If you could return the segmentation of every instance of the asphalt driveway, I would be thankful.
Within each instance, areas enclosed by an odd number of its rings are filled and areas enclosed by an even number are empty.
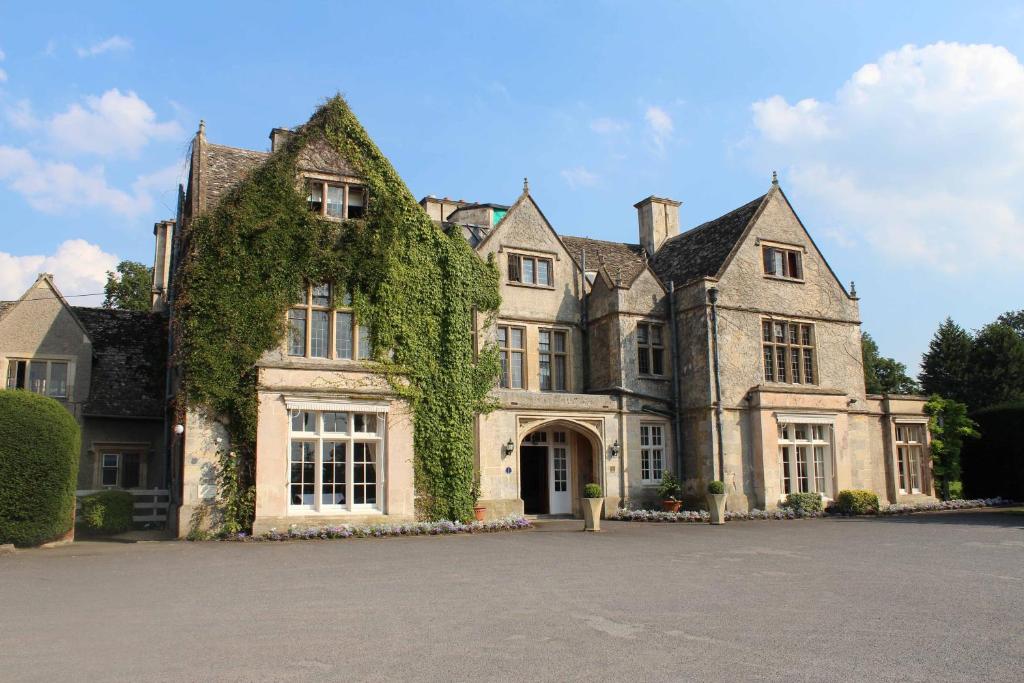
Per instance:
[[[605,534],[585,534],[562,522],[529,531],[474,536],[244,544],[220,543],[83,543],[0,556],[0,680],[590,680],[1024,681],[1024,517],[983,511],[876,519],[735,522],[716,528],[707,525],[608,523]]]

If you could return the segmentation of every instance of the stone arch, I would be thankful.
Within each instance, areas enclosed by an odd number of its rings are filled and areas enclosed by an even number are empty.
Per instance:
[[[527,499],[524,495],[524,487],[530,484],[523,481],[523,448],[535,447],[525,441],[530,435],[541,431],[551,434],[557,431],[563,431],[573,436],[570,440],[570,455],[568,472],[570,513],[577,517],[583,516],[580,501],[583,485],[590,482],[599,483],[605,490],[607,485],[604,479],[604,470],[601,457],[605,450],[604,441],[598,426],[590,421],[564,417],[520,418],[517,423],[516,454],[520,479],[518,483],[519,496],[524,502],[524,510],[529,514]],[[551,444],[546,441],[543,443],[550,448]]]

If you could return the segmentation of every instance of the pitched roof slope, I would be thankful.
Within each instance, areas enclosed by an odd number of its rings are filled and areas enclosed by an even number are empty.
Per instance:
[[[93,360],[90,393],[84,409],[84,414],[123,417],[163,417],[166,359],[166,331],[163,319],[159,316],[144,312],[99,308],[73,307],[74,313],[81,321],[93,342]]]
[[[244,178],[269,157],[270,153],[207,143],[206,148],[207,163],[206,176],[203,180],[207,202],[209,206],[213,206],[236,184]]]
[[[582,268],[584,250],[586,254],[586,267],[588,271],[597,271],[603,266],[614,281],[620,277],[623,284],[631,284],[644,269],[646,263],[643,250],[640,245],[569,236],[560,236],[570,254]]]
[[[652,267],[664,283],[672,281],[683,284],[702,277],[714,277],[719,271],[767,195],[763,195],[716,219],[709,221],[666,241],[652,259]]]
[[[5,313],[11,308],[13,307],[16,302],[14,301],[0,301],[0,318],[2,318]]]

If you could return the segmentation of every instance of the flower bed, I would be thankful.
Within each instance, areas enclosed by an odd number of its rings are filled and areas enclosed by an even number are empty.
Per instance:
[[[297,540],[398,537],[407,536],[428,536],[506,531],[528,528],[532,526],[528,520],[519,516],[511,516],[491,521],[466,523],[445,520],[434,522],[414,522],[402,524],[344,525],[337,525],[314,527],[301,527],[294,525],[283,531],[273,529],[264,534],[252,536],[242,533],[222,537],[221,540],[240,541],[274,541]]]
[[[1011,505],[1012,501],[1000,498],[943,501],[932,503],[882,505],[879,511],[880,516],[933,511],[970,509]],[[620,508],[608,518],[621,521],[660,522],[676,523],[681,522],[708,522],[709,512],[686,510],[675,512],[642,509],[635,510]],[[748,512],[726,511],[726,520],[784,520],[817,518],[829,516],[845,516],[831,511],[796,511],[790,508],[780,508],[773,510],[752,509]]]

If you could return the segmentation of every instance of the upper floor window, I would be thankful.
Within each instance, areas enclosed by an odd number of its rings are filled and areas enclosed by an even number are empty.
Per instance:
[[[541,329],[539,333],[539,355],[540,387],[541,391],[566,391],[567,381],[567,336],[565,331]]]
[[[663,326],[659,324],[645,323],[638,323],[637,328],[638,370],[641,375],[664,375],[664,347]]]
[[[802,259],[801,251],[772,246],[763,246],[763,259],[765,275],[775,277],[799,280],[803,280]]]
[[[288,355],[300,357],[346,359],[371,359],[373,354],[370,333],[366,326],[358,325],[351,307],[351,296],[346,292],[338,292],[328,284],[307,286],[303,299],[288,310]]]
[[[508,254],[508,281],[529,285],[547,287],[553,287],[553,263],[551,259],[515,254]]]
[[[66,398],[68,394],[68,362],[64,361],[10,359],[7,368],[6,389],[23,389],[56,398]]]
[[[816,384],[815,337],[814,326],[810,324],[776,320],[762,320],[764,376],[765,381],[798,384]]]
[[[364,217],[366,205],[366,190],[363,186],[346,183],[340,183],[318,180],[307,180],[307,200],[309,208],[312,212],[329,217],[339,219],[358,219]]]
[[[525,328],[509,326],[498,326],[497,331],[497,339],[501,360],[501,386],[505,388],[524,389]]]

